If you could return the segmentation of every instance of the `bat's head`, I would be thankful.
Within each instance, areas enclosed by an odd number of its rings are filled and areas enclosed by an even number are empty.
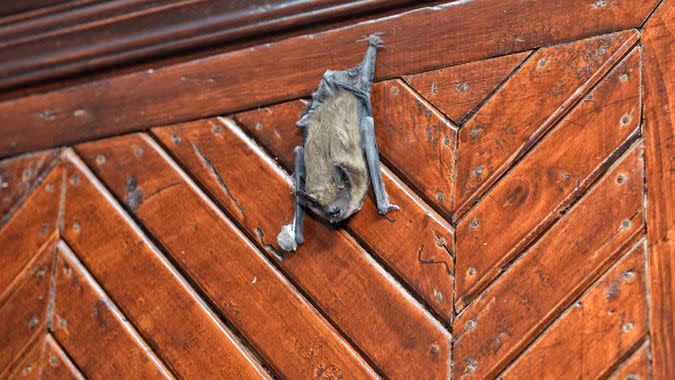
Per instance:
[[[358,178],[351,174],[349,170],[342,165],[333,163],[331,171],[332,183],[326,184],[319,194],[310,194],[300,190],[296,192],[304,201],[309,208],[320,217],[332,223],[343,221],[360,209],[362,203],[362,199],[358,199],[354,195],[355,180],[358,181]]]

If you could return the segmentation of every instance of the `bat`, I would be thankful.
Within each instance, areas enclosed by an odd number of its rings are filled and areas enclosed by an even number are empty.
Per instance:
[[[371,34],[368,38],[369,46],[361,63],[354,68],[341,71],[326,70],[304,113],[295,125],[303,131],[304,146],[296,146],[294,153],[294,198],[295,206],[293,222],[282,227],[277,239],[280,248],[286,251],[294,251],[304,243],[303,224],[305,209],[309,209],[319,217],[331,223],[337,223],[346,219],[361,209],[368,191],[369,183],[372,182],[378,213],[384,215],[399,207],[390,203],[382,179],[379,155],[376,144],[370,97],[370,90],[373,77],[377,49],[383,46],[378,35]]]

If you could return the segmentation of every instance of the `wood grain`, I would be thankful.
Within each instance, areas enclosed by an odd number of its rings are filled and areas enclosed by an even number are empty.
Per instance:
[[[320,23],[326,28],[334,27],[337,21],[376,14],[391,9],[412,7],[413,0],[361,0],[357,1],[329,0],[290,1],[286,0],[208,1],[178,1],[154,0],[150,1],[100,1],[96,4],[76,7],[44,17],[33,17],[23,22],[13,22],[0,29],[0,56],[6,57],[0,64],[0,88],[6,88],[75,73],[105,68],[198,49],[224,45],[230,49],[261,36],[290,34],[297,29]]]
[[[403,80],[454,122],[459,123],[463,121],[467,115],[513,71],[531,52],[523,52],[444,68],[412,75],[403,76]]]
[[[646,255],[646,243],[642,240],[628,252],[615,266],[593,285],[509,368],[499,376],[504,379],[526,378],[535,372],[540,379],[561,379],[571,374],[580,379],[594,379],[602,377],[612,369],[613,364],[618,362],[644,339],[648,330],[645,263]]]
[[[43,348],[45,343],[45,334],[34,334],[33,338],[26,349],[21,355],[18,360],[14,362],[11,366],[7,367],[4,372],[0,371],[0,378],[5,379],[40,379],[40,375],[42,363]]]
[[[225,315],[228,321],[281,378],[315,378],[325,376],[353,378],[371,378],[376,376],[355,352],[279,272],[207,198],[169,162],[147,135],[135,134],[76,146],[80,155],[119,199],[123,200],[140,221],[161,244],[185,272]]]
[[[11,283],[30,260],[54,234],[56,230],[63,173],[62,169],[58,167],[51,171],[45,180],[28,198],[24,204],[7,223],[0,230],[0,301],[4,298],[3,294]]]
[[[495,376],[547,325],[577,298],[581,292],[614,262],[623,249],[643,228],[643,148],[641,143],[632,148],[584,198],[580,201],[473,303],[466,308],[456,319],[453,329],[455,333],[454,355],[455,359],[454,374],[456,378],[467,376],[479,378]],[[621,174],[625,181],[616,181]]]
[[[390,378],[407,378],[418,376],[426,378],[447,378],[449,371],[450,335],[389,277],[349,235],[307,216],[305,220],[305,244],[295,253],[280,260],[276,246],[276,236],[282,225],[292,220],[293,204],[289,178],[244,137],[242,131],[230,120],[204,120],[185,124],[154,129],[153,132],[162,142],[243,228],[246,233],[277,262],[288,277],[297,284],[352,342],[368,356],[377,368]]]
[[[453,229],[387,169],[383,166],[383,179],[391,202],[402,208],[385,218],[378,215],[372,196],[368,196],[361,210],[346,223],[347,230],[386,264],[389,269],[400,277],[436,311],[444,321],[451,323],[453,315],[452,284],[454,269],[454,246]],[[237,119],[244,128],[267,148],[270,152],[289,172],[293,170],[293,150],[296,145],[303,145],[302,137],[294,133],[297,129],[294,124],[303,105],[302,101],[293,101],[236,115]],[[390,237],[401,237],[394,240]]]
[[[0,347],[0,373],[17,359],[20,354],[26,349],[36,335],[44,334],[46,330],[47,314],[50,286],[50,275],[55,252],[53,244],[50,249],[46,249],[41,253],[40,257],[24,274],[20,281],[16,284],[16,288],[0,309],[0,336],[2,340]]]
[[[31,193],[52,167],[59,151],[53,150],[39,152],[31,153],[5,160],[0,161],[0,226],[7,222],[14,210],[20,206],[25,198]]]
[[[62,240],[59,244],[55,280],[55,303],[51,325],[53,334],[87,378],[109,379],[123,374],[127,377],[143,379],[173,378],[115,305],[93,280]],[[46,365],[52,364],[50,359]]]
[[[466,124],[460,131],[459,138],[456,188],[455,192],[456,218],[461,217],[489,187],[551,127],[587,91],[636,43],[638,35],[635,29],[607,35],[594,37],[538,50],[491,98]]]
[[[671,379],[675,377],[675,305],[673,298],[675,292],[675,190],[675,172],[673,168],[675,152],[675,52],[673,48],[675,37],[673,30],[675,26],[675,7],[671,1],[661,3],[659,8],[646,25],[643,36],[645,77],[645,105],[644,126],[647,157],[647,175],[648,241],[650,252],[650,295],[652,362],[654,379]]]
[[[41,379],[50,379],[59,380],[63,379],[84,380],[85,378],[78,369],[72,362],[66,353],[56,340],[52,336],[51,334],[48,334],[45,339],[45,346],[42,360],[40,376]],[[120,373],[115,375],[120,375]]]
[[[649,342],[646,342],[635,352],[613,373],[607,378],[610,380],[641,380],[650,378],[650,361]]]
[[[134,72],[0,102],[0,113],[4,118],[0,133],[0,157],[37,149],[42,147],[65,144],[159,125],[241,110],[257,106],[306,96],[314,89],[326,68],[344,69],[359,63],[365,44],[364,37],[373,32],[381,33],[386,48],[379,53],[376,74],[378,80],[410,74],[529,49],[557,42],[639,26],[658,0],[641,1],[621,0],[597,3],[568,0],[553,2],[541,0],[529,2],[524,8],[520,0],[472,0],[422,8],[396,15],[307,36],[300,36],[281,41],[153,69]]]
[[[461,220],[457,227],[457,299],[456,306],[460,310],[493,279],[502,271],[504,266],[548,226],[611,165],[621,147],[625,148],[638,136],[641,108],[640,48],[636,48],[618,65],[531,151],[499,182],[487,193],[486,197]]]
[[[372,105],[375,124],[378,148],[381,153],[381,159],[402,176],[409,183],[448,216],[453,209],[452,199],[453,199],[457,129],[423,99],[401,80],[393,80],[375,84],[372,89]]]
[[[186,282],[113,201],[113,199],[84,167],[73,154],[69,153],[66,167],[68,171],[67,192],[64,208],[62,236],[88,270],[134,325],[153,349],[177,376],[185,377],[266,378],[264,374],[230,333],[205,306]]]

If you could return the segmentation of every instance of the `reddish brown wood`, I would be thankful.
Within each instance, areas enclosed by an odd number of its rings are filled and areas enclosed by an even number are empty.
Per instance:
[[[57,150],[50,150],[41,152],[31,153],[10,159],[0,161],[0,225],[4,224],[10,217],[15,209],[20,205],[25,197],[32,192],[52,166],[58,154]]]
[[[642,346],[627,359],[608,379],[611,380],[633,380],[650,379],[650,363],[649,342],[645,342]]]
[[[646,300],[646,285],[645,263],[646,243],[641,241],[607,273],[593,285],[507,370],[499,376],[504,379],[522,379],[536,373],[539,379],[561,379],[571,374],[580,379],[593,379],[602,377],[634,347],[642,341],[647,334],[648,326]]]
[[[22,269],[26,267],[27,263],[56,232],[63,171],[57,167],[50,173],[42,184],[28,198],[24,204],[6,224],[0,230],[0,300],[5,298],[4,292]]]
[[[69,74],[112,66],[184,51],[247,40],[273,33],[278,35],[310,25],[367,15],[394,8],[411,8],[412,0],[361,0],[357,1],[331,0],[290,1],[286,0],[208,1],[169,1],[165,0],[129,1],[100,1],[96,4],[77,7],[41,18],[31,18],[27,21],[10,23],[0,30],[0,56],[6,57],[0,64],[0,89]]]
[[[274,371],[284,378],[312,378],[329,375],[348,378],[366,378],[377,376],[298,292],[210,201],[169,162],[147,135],[136,134],[107,140],[79,145],[76,150],[119,199],[125,200],[126,204],[187,274],[221,310],[229,322],[247,340]]]
[[[114,202],[112,198],[74,156],[69,152],[66,168],[68,172],[67,191],[64,211],[62,236],[86,267],[172,371],[179,376],[193,377],[246,378],[267,378],[247,352],[207,308],[185,281],[121,210]]]
[[[531,53],[529,51],[515,54],[454,66],[412,75],[403,76],[403,80],[452,120],[456,123],[462,122],[469,113],[473,109],[490,93]]]
[[[378,215],[371,195],[367,198],[361,211],[348,221],[347,229],[381,259],[435,310],[446,322],[451,323],[453,314],[452,285],[454,266],[453,258],[454,254],[452,228],[444,221],[389,171],[385,168],[383,172],[385,185],[391,201],[402,209],[384,218]],[[295,101],[237,115],[237,120],[257,139],[290,171],[293,167],[293,146],[303,144],[302,137],[294,133],[297,129],[294,124],[303,102]]]
[[[29,345],[19,359],[9,367],[6,368],[4,372],[0,372],[0,378],[7,379],[40,379],[40,375],[42,362],[41,360],[43,352],[45,336],[42,334],[35,334]]]
[[[594,84],[637,42],[637,31],[631,30],[559,45],[538,50],[460,130],[459,141],[455,201],[458,216],[463,215],[483,193],[567,111]]]
[[[450,335],[404,292],[383,271],[347,234],[315,220],[308,215],[305,219],[305,244],[294,254],[281,260],[276,255],[276,236],[282,225],[291,221],[293,205],[289,178],[242,137],[243,132],[236,127],[232,121],[205,120],[169,127],[159,128],[152,130],[180,161],[219,202],[260,246],[264,248],[294,282],[299,285],[326,315],[390,378],[406,378],[420,376],[426,378],[446,378],[449,374]]]
[[[89,378],[109,379],[123,373],[125,377],[149,379],[166,378],[172,377],[114,304],[93,280],[62,241],[60,241],[55,274],[55,305],[51,322],[52,333],[76,363],[81,371]],[[47,365],[51,364],[51,360],[47,360]]]
[[[454,373],[456,378],[468,375],[478,378],[492,377],[501,370],[554,318],[576,298],[592,282],[614,262],[625,246],[633,240],[635,235],[643,231],[643,147],[639,144],[631,149],[599,183],[514,264],[490,287],[455,320]],[[622,175],[623,180],[616,181]]]
[[[457,129],[400,79],[376,84],[372,90],[372,107],[377,133],[377,141],[382,160],[387,163],[399,173],[428,199],[449,215],[453,208],[452,204],[455,173],[455,161]]]
[[[34,337],[46,333],[47,309],[49,299],[50,283],[50,276],[55,253],[53,244],[50,249],[46,249],[41,253],[40,257],[31,267],[27,269],[22,278],[15,285],[16,287],[5,303],[0,308],[0,336],[2,340],[0,347],[0,374],[26,350]]]
[[[645,78],[645,106],[644,125],[647,154],[647,175],[648,241],[650,252],[651,325],[652,329],[651,337],[653,372],[654,380],[675,378],[675,307],[674,297],[675,291],[675,188],[675,171],[673,167],[675,152],[675,101],[672,96],[675,92],[675,35],[673,31],[675,24],[675,7],[670,0],[662,3],[647,24],[643,34]]]
[[[543,45],[640,25],[657,0],[643,1],[617,0],[598,4],[565,0],[558,2],[532,1],[525,8],[520,0],[471,0],[442,6],[422,8],[394,16],[307,36],[298,37],[152,70],[142,71],[0,102],[0,114],[6,115],[0,131],[0,156],[20,153],[51,145],[64,144],[174,122],[239,110],[308,95],[316,86],[325,68],[340,69],[353,66],[361,59],[367,33],[381,32],[385,46],[378,58],[376,78],[385,79],[533,48]]]
[[[495,277],[501,272],[504,265],[510,261],[551,223],[611,165],[621,147],[627,147],[639,132],[641,101],[640,50],[636,48],[615,68],[560,122],[558,126],[491,190],[484,199],[461,220],[457,227],[458,246],[457,267],[457,306],[459,310],[469,302]]]
[[[68,356],[52,336],[48,334],[45,339],[45,346],[42,360],[40,376],[41,379],[52,379],[56,380],[67,379],[81,380],[85,379],[76,366],[73,364]],[[118,377],[121,373],[117,373]],[[123,374],[127,377],[127,373]],[[104,360],[107,358],[100,358]]]

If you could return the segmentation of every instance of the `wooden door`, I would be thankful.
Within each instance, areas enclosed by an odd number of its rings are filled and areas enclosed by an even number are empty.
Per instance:
[[[7,10],[2,23],[40,36],[31,39],[0,25],[8,58],[0,75],[0,211],[0,377],[5,378],[240,378],[337,379],[558,378],[675,379],[674,179],[675,7],[672,1],[574,0],[541,1],[471,0],[423,5],[405,1],[273,3],[257,18],[214,3],[149,6],[46,2],[42,11]],[[294,125],[324,70],[350,68],[360,60],[368,33],[378,33],[385,43],[377,59],[372,102],[385,185],[398,210],[380,217],[370,196],[360,213],[336,228],[309,216],[305,223],[305,245],[283,258],[276,243],[276,233],[292,216],[292,151],[303,139]],[[213,21],[204,15],[239,12],[245,15]],[[59,24],[57,16],[83,25]],[[151,18],[172,17],[170,26]]]

